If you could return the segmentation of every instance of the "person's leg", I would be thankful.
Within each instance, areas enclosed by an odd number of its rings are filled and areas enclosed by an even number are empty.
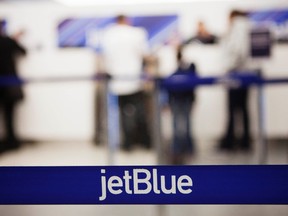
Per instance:
[[[192,154],[194,148],[191,136],[190,116],[192,105],[192,103],[191,98],[185,98],[183,102],[182,111],[183,114],[182,115],[183,129],[182,127],[183,133],[183,140],[182,147],[181,151],[183,155]]]
[[[172,164],[182,164],[183,162],[183,155],[180,153],[182,152],[183,132],[182,128],[185,128],[183,120],[184,118],[180,108],[182,105],[175,99],[171,99],[170,103],[171,113],[172,111],[173,131],[173,136],[171,146],[171,160]]]
[[[17,136],[16,135],[14,121],[15,112],[16,104],[15,102],[9,102],[5,103],[3,108],[4,114],[4,118],[5,132],[5,143],[6,141],[7,148],[15,148],[19,147],[20,144]]]
[[[243,133],[241,141],[241,148],[244,149],[248,149],[251,147],[250,140],[250,126],[249,111],[248,102],[249,98],[248,89],[243,89],[242,96],[242,107],[241,105],[242,113],[243,131]]]
[[[131,99],[131,97],[133,97],[134,96],[126,95],[124,96],[119,96],[119,105],[120,111],[121,125],[123,133],[123,141],[122,145],[123,149],[128,150],[130,150],[133,144],[133,139],[134,135],[133,134],[135,126],[135,117],[136,109]]]
[[[15,139],[14,122],[14,104],[9,102],[10,103],[5,103],[4,108],[4,118],[6,134],[6,139],[9,140],[13,140]]]
[[[146,148],[150,148],[151,146],[151,136],[150,132],[148,128],[148,116],[149,112],[147,110],[147,99],[145,94],[141,92],[140,92],[136,94],[135,93],[134,102],[136,109],[136,122],[135,134],[137,134],[137,140],[142,146]]]
[[[175,98],[176,99],[172,99],[170,104],[172,113],[173,123],[173,135],[172,150],[174,155],[179,155],[180,157],[184,155],[182,154],[187,154],[192,153],[193,149],[191,136],[190,133],[190,120],[191,104],[192,102],[188,99],[181,99],[179,100]]]
[[[122,134],[122,141],[121,146],[123,149],[127,149],[131,147],[131,142],[129,140],[129,136],[127,136],[128,131],[127,127],[126,118],[127,118],[124,110],[127,102],[126,101],[126,96],[118,96],[118,100],[120,115],[120,122]]]
[[[234,116],[236,111],[236,103],[237,91],[235,90],[229,90],[228,93],[228,122],[225,136],[224,137],[220,144],[220,148],[223,149],[231,149],[234,147],[235,143],[235,131],[234,133],[235,120]]]
[[[108,107],[105,107],[107,99],[107,85],[106,81],[101,81],[103,82],[98,82],[96,86],[97,89],[95,97],[95,108],[96,106],[95,113],[95,136],[94,138],[95,144],[100,145],[98,144],[103,144],[106,142],[107,142],[105,133],[106,134],[107,133],[106,128],[106,117],[105,115],[107,114],[105,109]]]

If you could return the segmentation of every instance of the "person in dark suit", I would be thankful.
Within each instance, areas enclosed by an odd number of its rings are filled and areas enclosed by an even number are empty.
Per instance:
[[[23,92],[21,87],[19,84],[19,79],[17,75],[16,63],[18,55],[25,55],[26,51],[16,40],[6,35],[5,35],[2,22],[0,20],[0,80],[2,80],[0,84],[0,108],[3,110],[4,126],[5,131],[4,138],[1,142],[0,147],[0,152],[6,151],[6,150],[18,148],[20,145],[19,140],[15,132],[14,123],[14,115],[16,106],[19,101],[23,99]]]

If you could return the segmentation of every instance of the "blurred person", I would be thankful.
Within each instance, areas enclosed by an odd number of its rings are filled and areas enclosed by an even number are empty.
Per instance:
[[[251,71],[250,65],[250,25],[247,16],[246,12],[234,10],[230,13],[229,20],[229,24],[230,24],[228,33],[224,39],[223,44],[224,48],[224,52],[225,70],[228,71],[228,75],[241,78],[245,73]],[[236,141],[235,129],[238,128],[238,119],[241,123],[242,134],[239,145],[240,149],[244,150],[248,150],[251,148],[250,137],[250,120],[248,107],[249,89],[245,86],[241,87],[229,87],[228,92],[228,121],[226,131],[224,137],[221,141],[219,148],[223,150],[232,150],[238,147],[238,143]]]
[[[102,43],[104,61],[106,70],[112,78],[109,87],[111,92],[118,96],[118,101],[120,112],[120,117],[123,137],[121,147],[125,150],[130,150],[133,144],[138,143],[147,148],[151,147],[150,138],[150,133],[148,132],[147,119],[145,111],[146,96],[143,90],[143,84],[141,78],[143,71],[143,62],[148,55],[148,40],[146,31],[142,28],[132,26],[127,17],[123,15],[119,15],[116,19],[116,23],[108,28],[105,32]]]
[[[17,67],[16,68],[17,59],[19,55],[25,55],[26,51],[17,41],[17,40],[6,35],[5,36],[4,30],[0,27],[0,75],[2,79],[5,78],[9,81],[0,87],[0,105],[3,112],[4,123],[4,127],[5,131],[4,139],[1,144],[0,149],[1,152],[6,150],[18,148],[21,145],[15,131],[14,123],[15,119],[15,112],[16,106],[19,101],[23,99],[23,92],[21,87],[17,84],[13,83],[13,79],[18,80]],[[11,84],[8,83],[11,78]]]
[[[204,22],[203,21],[199,21],[197,24],[197,30],[196,35],[190,38],[183,43],[186,44],[187,44],[195,42],[203,44],[213,44],[217,43],[217,37],[209,32]]]
[[[173,124],[173,134],[171,150],[172,152],[172,164],[181,164],[185,163],[185,159],[193,154],[195,150],[194,140],[191,134],[191,113],[194,101],[195,101],[195,94],[194,89],[191,90],[179,91],[179,89],[168,89],[169,103],[172,114]],[[174,73],[167,79],[176,79],[180,77],[187,79],[195,78],[196,74],[196,69],[193,63],[189,65],[183,62],[182,57],[182,48],[179,48],[177,52],[177,57],[179,66],[175,73]]]

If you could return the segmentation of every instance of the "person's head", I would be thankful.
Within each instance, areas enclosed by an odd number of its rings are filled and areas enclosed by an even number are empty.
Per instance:
[[[197,32],[199,35],[203,35],[204,36],[209,35],[209,31],[208,33],[206,26],[204,22],[200,20],[199,22],[198,20],[197,27]]]
[[[130,24],[128,17],[124,15],[118,15],[116,18],[116,23],[119,24],[126,24],[126,25]]]
[[[200,20],[200,22],[199,20],[197,24],[198,30],[199,31],[204,31],[202,30],[206,29],[204,22]]]
[[[247,17],[248,13],[244,11],[238,10],[232,10],[230,13],[229,18],[231,22],[235,17]]]

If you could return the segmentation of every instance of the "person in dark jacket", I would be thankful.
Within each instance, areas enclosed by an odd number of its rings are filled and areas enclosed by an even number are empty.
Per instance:
[[[185,45],[192,43],[209,44],[216,44],[218,42],[218,38],[214,35],[209,32],[206,27],[205,23],[203,21],[199,21],[197,24],[197,31],[196,35],[190,38],[185,41],[184,42]]]
[[[14,115],[16,106],[19,101],[23,99],[23,92],[21,87],[19,84],[19,79],[17,75],[16,63],[18,55],[25,55],[26,51],[16,40],[4,34],[3,25],[0,25],[0,80],[2,80],[0,83],[0,106],[3,112],[4,124],[5,133],[4,138],[1,142],[0,147],[0,152],[19,147],[20,144],[15,132],[14,123]],[[4,22],[0,22],[0,24]]]
[[[193,104],[195,98],[195,94],[194,89],[180,89],[179,86],[172,85],[172,88],[168,89],[169,101],[170,108],[172,113],[173,125],[172,152],[172,164],[181,164],[185,163],[185,157],[193,154],[195,148],[193,139],[191,135],[190,117]],[[195,78],[196,74],[196,69],[194,64],[187,65],[182,62],[182,52],[180,47],[177,55],[179,68],[172,74],[169,78],[172,82],[178,79],[183,80],[186,84],[191,79]]]

